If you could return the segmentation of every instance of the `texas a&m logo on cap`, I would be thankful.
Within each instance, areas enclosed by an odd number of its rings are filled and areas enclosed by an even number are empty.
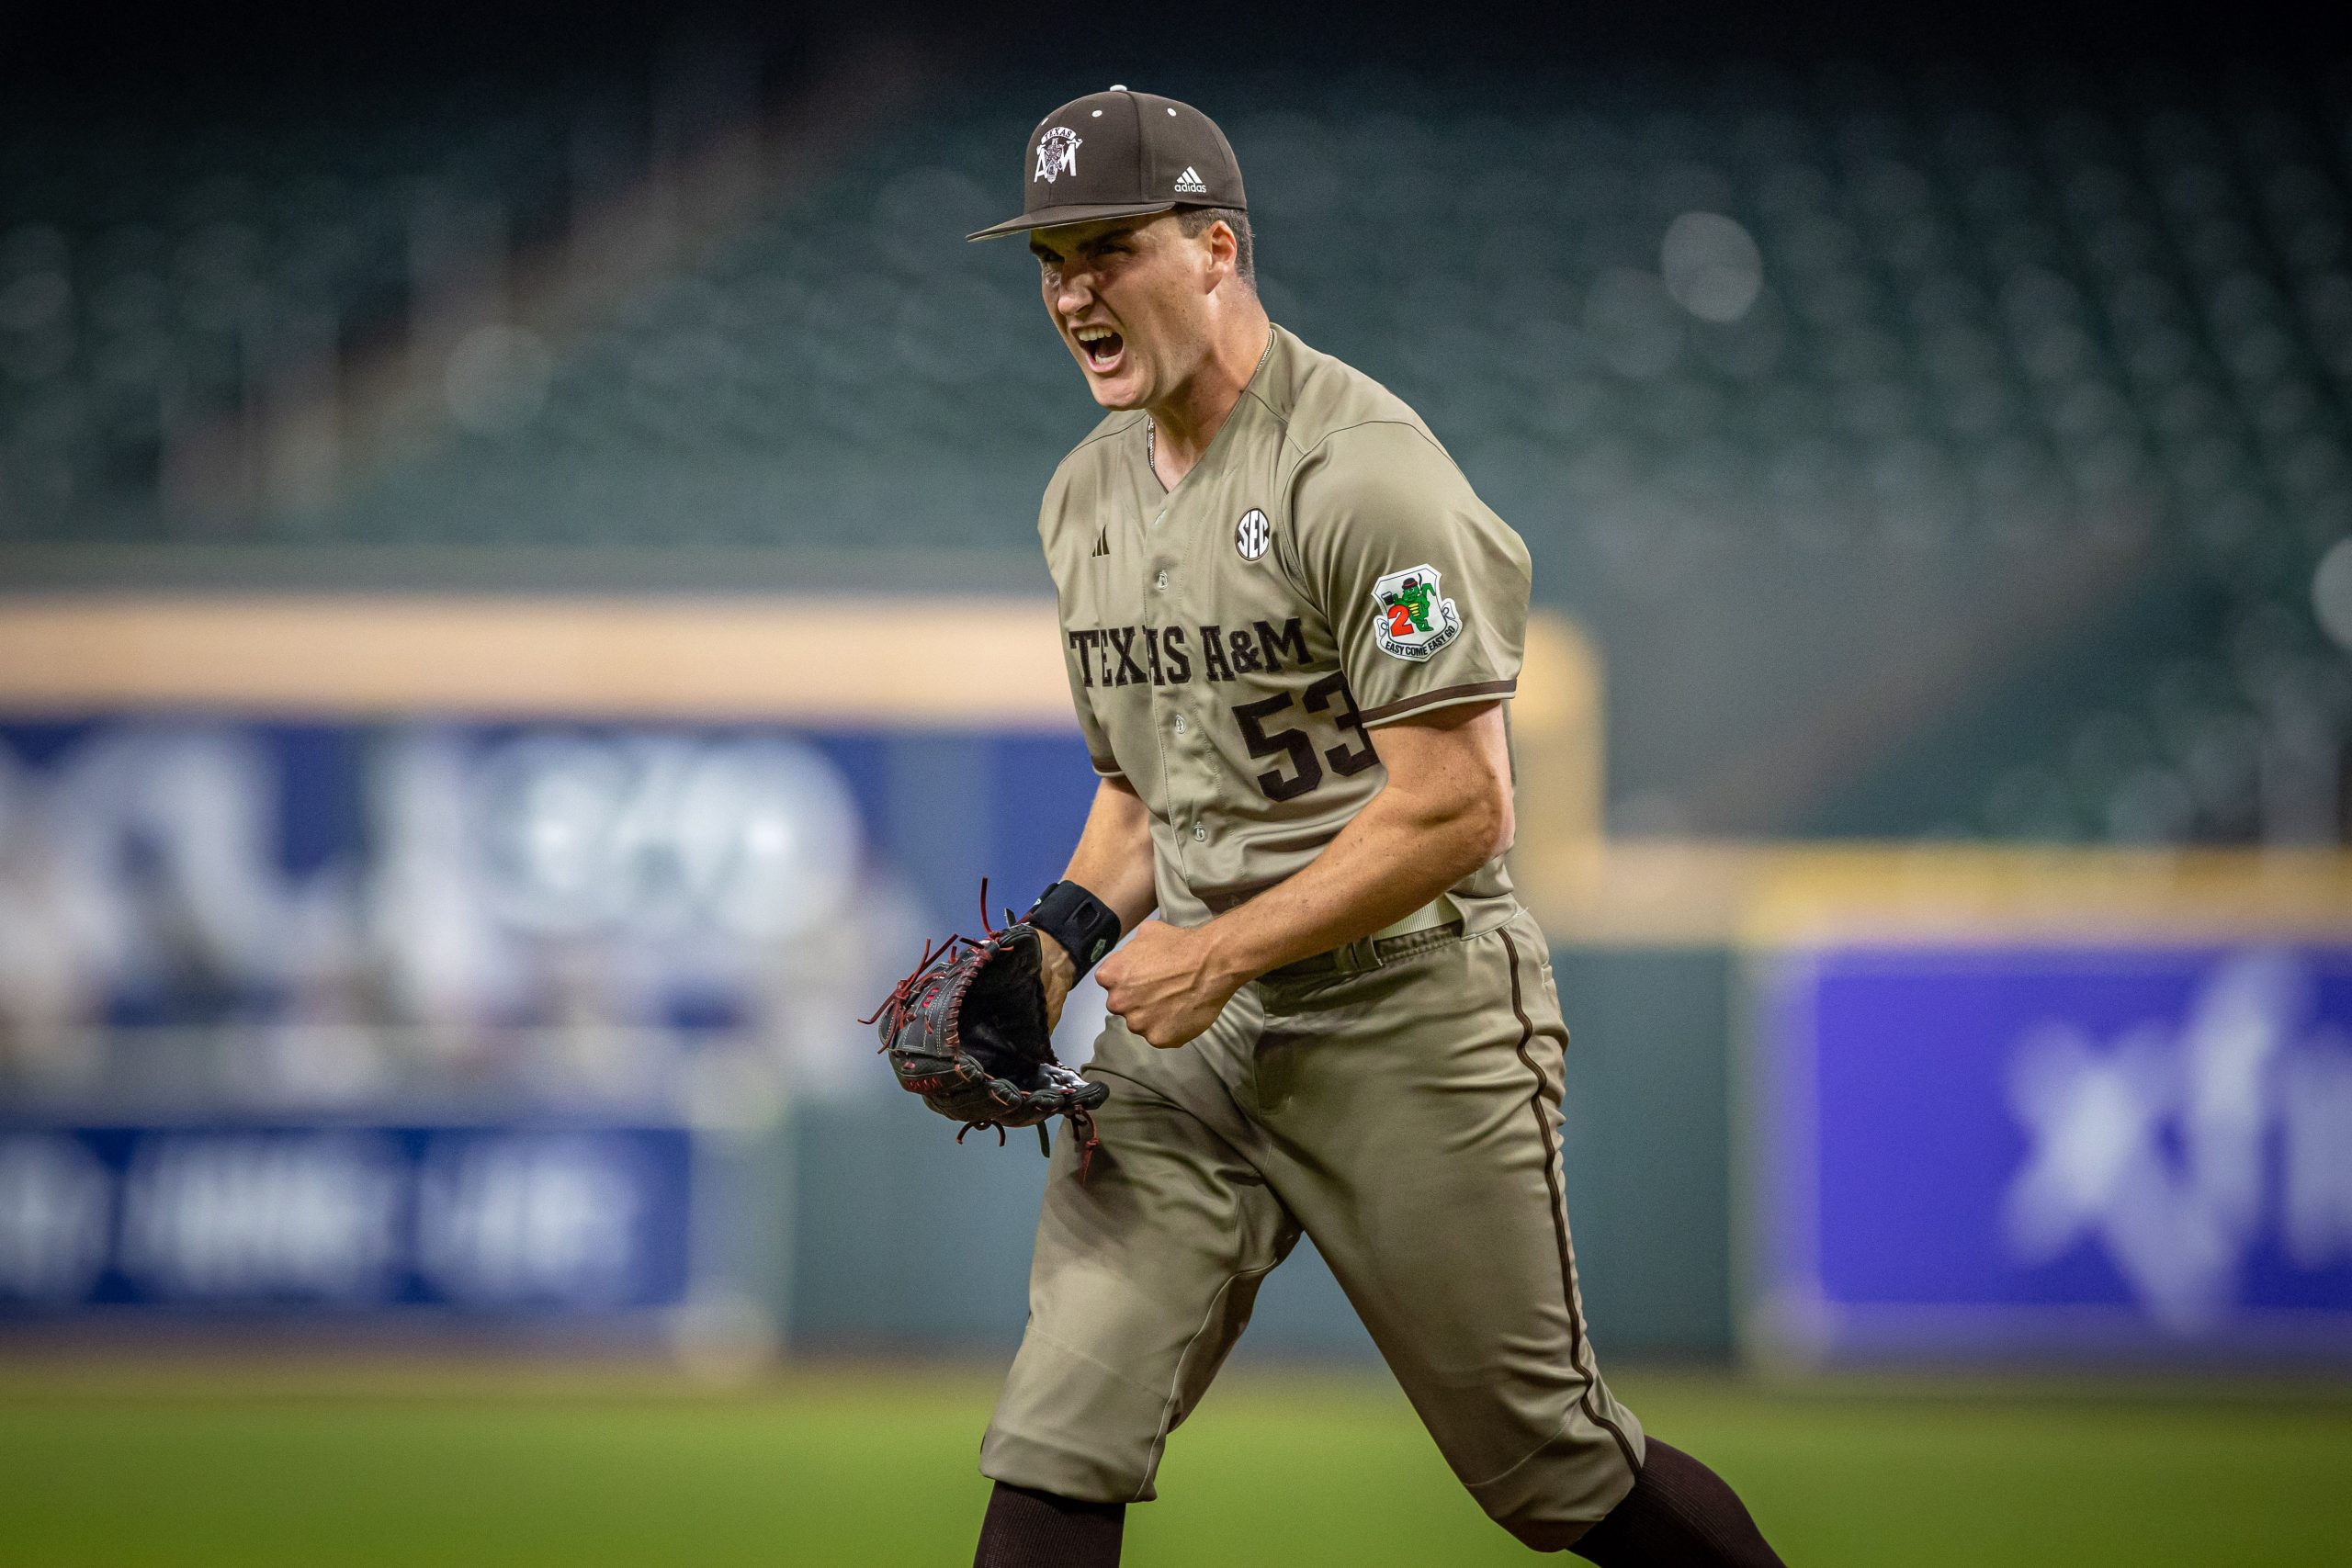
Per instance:
[[[1077,151],[1082,141],[1075,131],[1065,126],[1056,126],[1045,132],[1036,146],[1036,165],[1033,179],[1054,183],[1061,173],[1077,174]]]

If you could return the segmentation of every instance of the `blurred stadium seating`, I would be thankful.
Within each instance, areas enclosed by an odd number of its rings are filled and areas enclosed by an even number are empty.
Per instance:
[[[2029,76],[1744,67],[1464,81],[1357,73],[1311,85],[1206,77],[1182,85],[1224,117],[1249,171],[1272,312],[1411,399],[1536,550],[1539,593],[1592,626],[1611,669],[1613,802],[1621,829],[1940,835],[2071,840],[2329,842],[2342,837],[2352,679],[2313,615],[2313,570],[2352,525],[2352,262],[2341,85],[2155,72]],[[1090,416],[1035,309],[1018,248],[967,252],[959,236],[997,213],[1025,116],[1066,83],[964,80],[888,118],[820,180],[745,206],[711,242],[602,314],[548,332],[492,320],[432,361],[437,428],[367,449],[365,432],[289,449],[314,467],[229,516],[189,502],[209,412],[309,420],[334,392],[332,346],[394,327],[436,268],[553,237],[643,107],[572,92],[541,105],[353,104],[295,132],[165,115],[92,139],[53,123],[10,132],[0,318],[13,410],[1,527],[10,538],[297,547],[332,576],[337,547],[564,558],[658,550],[668,565],[788,548],[796,579],[1028,581],[1035,488]]]
[[[0,465],[0,531],[12,540],[198,542],[244,524],[187,511],[178,471],[211,422],[272,408],[290,418],[336,394],[334,367],[379,334],[414,324],[438,288],[464,272],[496,274],[514,245],[559,231],[570,211],[640,172],[646,154],[642,96],[624,76],[521,96],[463,85],[337,97],[282,90],[237,102],[165,98],[97,117],[82,102],[15,104],[0,126],[0,425],[8,434]],[[313,459],[332,468],[331,442]]]

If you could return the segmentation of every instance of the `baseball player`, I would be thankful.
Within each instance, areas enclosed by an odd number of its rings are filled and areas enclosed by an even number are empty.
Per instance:
[[[1458,1476],[1491,1517],[1529,1546],[1614,1564],[1771,1564],[1780,1562],[1724,1482],[1644,1430],[1604,1383],[1582,1317],[1558,1156],[1564,1029],[1543,933],[1516,899],[1501,856],[1513,840],[1512,772],[1503,705],[1515,689],[1529,601],[1530,557],[1412,410],[1379,384],[1272,324],[1255,291],[1244,185],[1222,131],[1189,105],[1117,86],[1071,101],[1040,121],[1023,152],[1024,211],[971,238],[1027,233],[1047,311],[1106,417],[1058,466],[1038,524],[1058,599],[1069,685],[1100,785],[1068,871],[1030,912],[1051,1014],[1086,967],[1131,933],[1098,968],[1111,1014],[1086,1076],[1093,1137],[1064,1139],[1054,1159],[1035,1243],[1028,1328],[983,1444],[982,1470],[996,1482],[977,1554],[981,1568],[1091,1568],[1117,1562],[1124,1505],[1151,1498],[1160,1454],[1244,1329],[1260,1281],[1310,1235]]]

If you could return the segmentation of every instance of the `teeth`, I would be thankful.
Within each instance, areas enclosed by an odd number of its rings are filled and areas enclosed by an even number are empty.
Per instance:
[[[1075,334],[1081,343],[1090,344],[1104,340],[1114,335],[1110,329],[1094,326],[1077,328]]]

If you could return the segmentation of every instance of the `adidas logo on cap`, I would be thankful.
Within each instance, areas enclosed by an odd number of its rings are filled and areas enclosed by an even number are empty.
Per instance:
[[[1206,194],[1205,185],[1194,167],[1188,165],[1175,182],[1174,188],[1178,194]]]

